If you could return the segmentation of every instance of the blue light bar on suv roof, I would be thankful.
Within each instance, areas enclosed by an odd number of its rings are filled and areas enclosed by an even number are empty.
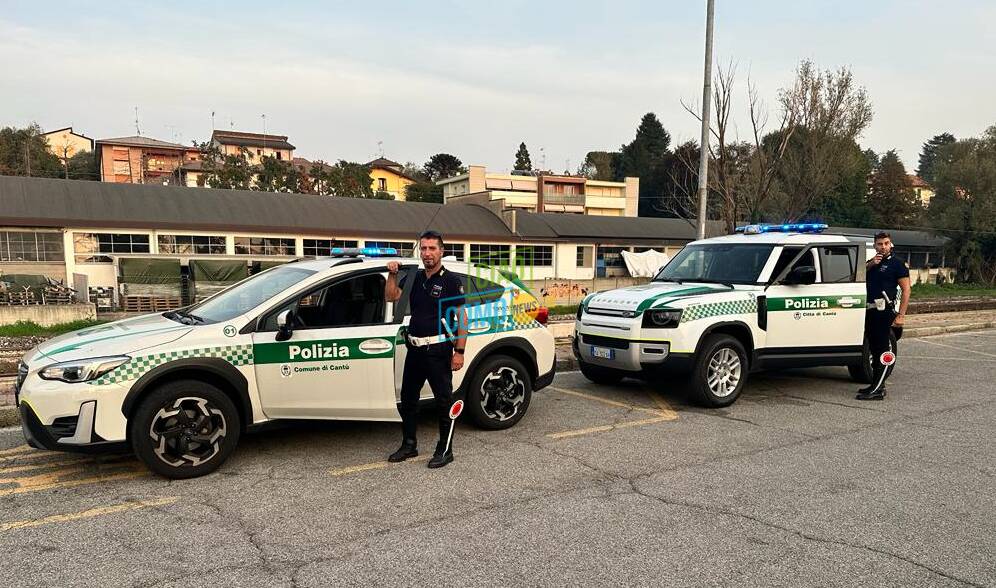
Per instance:
[[[828,228],[828,224],[818,223],[795,223],[791,224],[758,224],[741,226],[736,228],[735,232],[749,235],[752,234],[775,233],[820,233]]]
[[[332,247],[330,257],[357,257],[361,256],[368,257],[377,257],[398,256],[398,252],[396,248],[384,247],[345,248],[340,247]]]

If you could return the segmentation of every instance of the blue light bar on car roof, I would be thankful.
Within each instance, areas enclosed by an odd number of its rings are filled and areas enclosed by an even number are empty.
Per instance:
[[[735,229],[736,233],[741,233],[749,235],[754,234],[773,233],[777,232],[782,233],[820,233],[828,228],[828,224],[818,223],[794,223],[792,224],[758,224],[742,226]]]
[[[397,256],[398,252],[396,248],[384,247],[344,248],[340,247],[333,247],[331,250],[331,257],[356,257],[360,256],[371,257]]]

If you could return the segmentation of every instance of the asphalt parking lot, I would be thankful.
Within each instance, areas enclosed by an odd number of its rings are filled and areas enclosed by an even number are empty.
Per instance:
[[[424,459],[393,466],[381,460],[398,444],[399,424],[300,423],[246,437],[231,460],[217,473],[196,480],[171,482],[151,476],[130,456],[91,457],[35,451],[24,447],[19,430],[0,430],[0,585],[21,586],[253,586],[390,585],[615,584],[996,586],[996,383],[996,330],[902,341],[899,365],[886,402],[859,403],[842,367],[755,375],[738,404],[723,410],[697,409],[664,385],[662,393],[638,382],[598,387],[574,372],[558,375],[553,386],[535,395],[527,417],[511,431],[483,432],[462,424],[456,433],[456,462],[441,470],[427,470]],[[419,441],[431,452],[434,425],[425,418]]]

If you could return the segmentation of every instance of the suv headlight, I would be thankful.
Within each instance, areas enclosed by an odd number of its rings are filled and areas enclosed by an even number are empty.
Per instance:
[[[676,328],[680,322],[682,310],[678,309],[651,309],[644,312],[643,327],[658,328]]]
[[[63,381],[69,383],[76,383],[94,380],[110,372],[120,366],[128,362],[131,358],[127,356],[110,356],[84,359],[58,363],[42,369],[38,374],[42,379]]]

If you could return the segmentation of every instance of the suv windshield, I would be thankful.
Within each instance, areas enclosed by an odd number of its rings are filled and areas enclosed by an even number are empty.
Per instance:
[[[279,266],[252,277],[226,290],[203,302],[178,313],[180,317],[192,317],[198,322],[211,323],[229,320],[245,313],[286,289],[316,273],[315,271],[291,266]]]
[[[774,247],[770,244],[750,244],[719,243],[690,245],[684,248],[655,276],[654,281],[701,282],[733,284],[755,284]]]

